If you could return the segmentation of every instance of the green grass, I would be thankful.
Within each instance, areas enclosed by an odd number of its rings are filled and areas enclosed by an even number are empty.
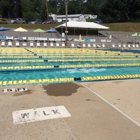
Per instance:
[[[112,23],[108,24],[104,24],[102,25],[110,27],[110,31],[118,31],[133,32],[140,32],[140,23]],[[0,24],[0,26],[2,26],[10,28],[15,28],[22,27],[26,29],[35,29],[40,28],[44,30],[51,29],[49,28],[54,28],[60,24],[58,23],[54,24]]]
[[[109,24],[104,24],[102,25],[110,27],[110,30],[113,31],[119,31],[132,32],[140,32],[140,23],[111,23]]]
[[[36,29],[40,28],[44,30],[47,30],[51,28],[54,28],[60,24],[55,23],[57,24],[0,24],[0,26],[3,26],[9,28],[16,28],[21,27],[27,29]]]

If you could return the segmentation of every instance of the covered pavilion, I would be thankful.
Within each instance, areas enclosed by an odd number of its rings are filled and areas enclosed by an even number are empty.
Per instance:
[[[80,34],[84,36],[90,35],[94,35],[98,36],[99,32],[99,30],[106,30],[110,31],[110,28],[93,22],[82,22],[74,21],[71,21],[67,22],[67,25],[68,35],[75,35],[73,36],[78,35]],[[60,25],[56,27],[55,27],[60,34],[65,33],[66,23]]]

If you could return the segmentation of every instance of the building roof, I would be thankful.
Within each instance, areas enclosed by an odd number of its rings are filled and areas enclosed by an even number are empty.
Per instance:
[[[92,14],[83,14],[84,16],[88,16]]]
[[[80,22],[74,21],[70,21],[68,22],[67,23],[67,27],[76,28],[81,28],[94,29],[108,29],[110,28],[99,24],[98,24],[91,22]],[[62,24],[56,27],[56,28],[65,27],[66,25],[66,23],[65,23],[63,24]]]
[[[75,17],[79,17],[83,14],[74,14],[70,15],[67,15],[68,18]],[[57,15],[57,18],[66,18],[66,15]]]

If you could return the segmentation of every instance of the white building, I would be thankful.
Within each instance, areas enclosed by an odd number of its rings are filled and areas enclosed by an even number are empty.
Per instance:
[[[84,13],[84,17],[87,19],[96,19],[97,17],[97,15],[85,14]]]
[[[68,21],[78,21],[85,22],[86,20],[86,19],[83,14],[71,14],[73,15],[68,15],[67,18]],[[66,20],[66,15],[57,15],[57,21],[60,22],[63,20]]]
[[[55,22],[57,19],[57,15],[55,14],[50,14],[49,16],[51,16]]]

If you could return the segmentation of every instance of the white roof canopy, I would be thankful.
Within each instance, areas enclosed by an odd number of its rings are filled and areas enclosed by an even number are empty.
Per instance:
[[[67,23],[67,27],[76,28],[81,28],[94,29],[108,29],[110,28],[99,24],[98,24],[91,22],[80,22],[74,21],[70,21],[68,22]],[[65,27],[66,27],[66,23],[65,23],[63,24],[62,24],[56,27],[56,28]]]

